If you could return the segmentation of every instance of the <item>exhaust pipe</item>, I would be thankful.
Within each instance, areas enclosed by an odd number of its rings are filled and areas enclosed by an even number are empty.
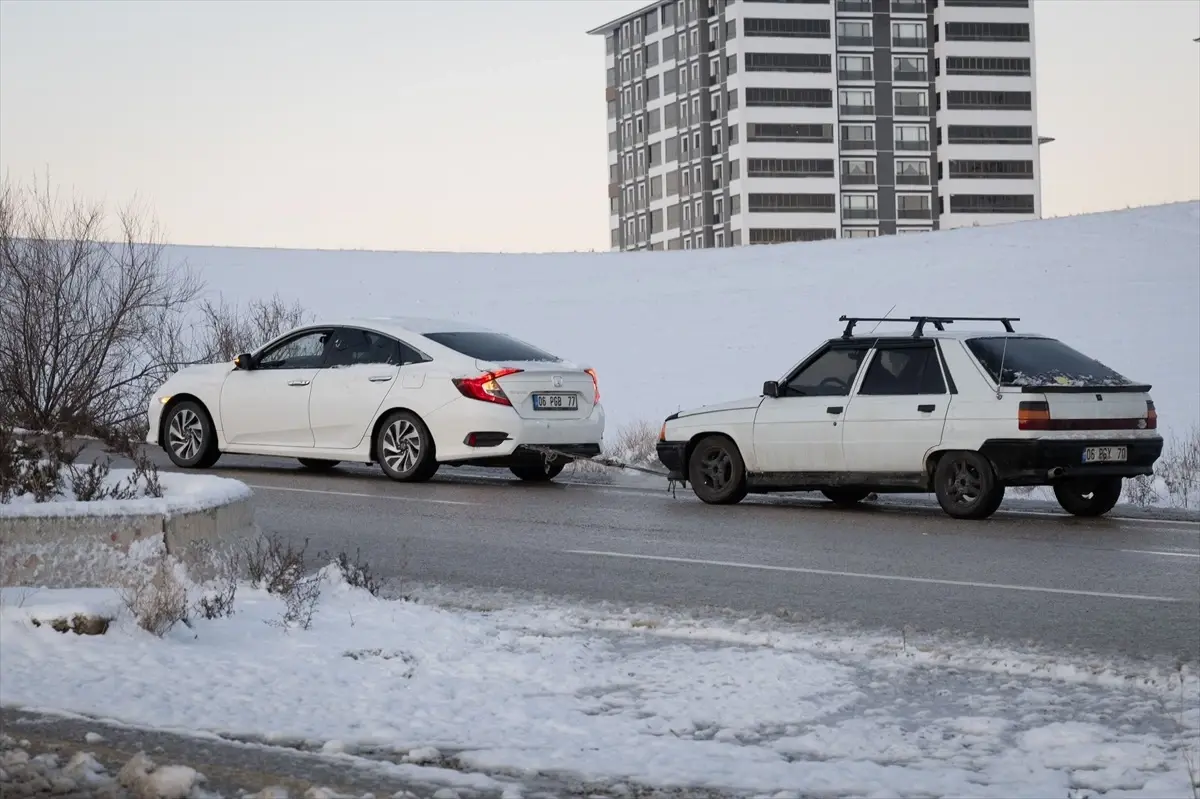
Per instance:
[[[1067,470],[1063,467],[1053,467],[1047,471],[1047,478],[1052,480],[1063,477]]]

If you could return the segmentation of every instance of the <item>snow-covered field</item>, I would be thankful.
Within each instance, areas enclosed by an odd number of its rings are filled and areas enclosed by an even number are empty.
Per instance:
[[[381,599],[346,585],[337,569],[328,568],[319,610],[310,630],[277,628],[282,603],[264,592],[242,587],[234,616],[176,628],[160,641],[125,618],[120,600],[107,589],[39,592],[9,588],[0,593],[0,703],[104,717],[136,725],[207,732],[316,747],[351,764],[367,748],[389,752],[419,779],[435,776],[430,766],[455,766],[439,775],[451,783],[483,789],[518,784],[535,771],[568,771],[596,781],[706,786],[783,797],[1191,797],[1188,758],[1199,763],[1200,697],[1192,671],[1122,676],[1119,663],[1056,666],[1050,661],[933,642],[821,636],[787,627],[564,607],[515,606],[496,610],[469,610]],[[62,635],[28,620],[78,612],[109,612],[118,619],[104,636]]]
[[[280,295],[322,316],[413,315],[457,318],[495,326],[597,368],[613,430],[641,418],[655,423],[678,408],[759,393],[763,381],[778,377],[822,340],[840,333],[838,315],[1012,315],[1022,317],[1017,329],[1056,335],[1132,378],[1152,383],[1164,433],[1184,435],[1200,416],[1200,203],[1192,202],[1108,213],[926,234],[702,251],[531,255],[313,251],[193,247],[170,247],[170,257],[183,258],[230,302]]]

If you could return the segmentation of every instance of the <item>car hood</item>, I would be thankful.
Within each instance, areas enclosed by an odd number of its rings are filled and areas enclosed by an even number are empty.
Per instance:
[[[677,414],[675,418],[684,418],[696,415],[728,411],[749,410],[756,409],[761,403],[764,398],[760,395],[726,402],[707,405],[681,411]]]

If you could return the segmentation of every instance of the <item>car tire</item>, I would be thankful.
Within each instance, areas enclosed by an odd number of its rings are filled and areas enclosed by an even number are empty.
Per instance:
[[[317,472],[327,472],[339,465],[342,461],[333,460],[306,458],[298,458],[299,463],[307,470]]]
[[[712,435],[704,438],[695,446],[688,460],[688,476],[694,493],[705,503],[718,505],[735,504],[744,499],[748,493],[744,461],[736,445],[726,436]]]
[[[867,498],[871,493],[870,489],[860,488],[839,487],[835,488],[822,489],[821,492],[826,498],[836,505],[843,507],[852,507],[857,505]]]
[[[1056,482],[1053,486],[1055,497],[1062,508],[1073,515],[1084,517],[1094,517],[1104,515],[1114,508],[1120,499],[1123,487],[1123,480],[1119,477],[1098,477],[1096,478],[1077,478]]]
[[[407,411],[394,411],[387,416],[378,431],[374,447],[376,460],[387,477],[400,482],[424,482],[432,478],[439,468],[433,439],[426,425],[417,415]]]
[[[988,518],[997,511],[1005,496],[1005,486],[1000,482],[990,461],[979,453],[970,451],[960,451],[946,453],[938,462],[933,475],[934,490],[940,505],[946,514],[956,519],[979,520]]]
[[[172,463],[181,468],[190,469],[207,469],[214,465],[220,457],[214,425],[205,407],[197,401],[185,400],[168,407],[163,424],[163,447]]]
[[[541,483],[550,482],[564,470],[568,462],[566,458],[555,457],[548,464],[543,457],[536,462],[517,464],[510,467],[510,471],[519,479],[526,482]]]

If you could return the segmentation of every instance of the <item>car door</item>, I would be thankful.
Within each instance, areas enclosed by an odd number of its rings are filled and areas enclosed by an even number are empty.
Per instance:
[[[366,435],[378,409],[398,378],[402,363],[400,342],[383,334],[356,328],[336,328],[331,336],[325,366],[314,379],[310,401],[310,420],[316,448],[345,450],[357,447]]]
[[[236,369],[228,375],[222,388],[220,403],[223,434],[228,445],[243,446],[311,448],[314,444],[309,417],[309,401],[312,383],[323,363],[326,341],[332,329],[322,328],[302,331],[272,346],[252,359],[248,369]]]
[[[777,396],[764,398],[754,419],[753,442],[756,472],[815,473],[840,472],[844,469],[840,424],[861,364],[870,348],[870,342],[844,341],[832,341],[808,359],[778,386]]]
[[[921,473],[924,469],[926,454],[941,442],[951,399],[934,340],[878,341],[859,387],[849,402],[842,428],[842,439],[846,470],[850,472],[893,475]]]

